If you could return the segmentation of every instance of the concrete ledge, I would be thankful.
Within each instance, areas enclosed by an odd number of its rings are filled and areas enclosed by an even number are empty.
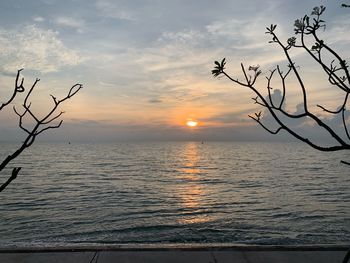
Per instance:
[[[185,244],[165,245],[153,244],[151,245],[124,245],[102,246],[101,245],[91,246],[40,247],[8,248],[0,248],[0,262],[17,263],[17,262],[30,263],[36,263],[47,262],[54,263],[58,262],[77,263],[91,263],[95,262],[104,263],[114,262],[127,263],[131,262],[138,263],[144,262],[161,263],[159,262],[174,263],[178,262],[185,263],[195,262],[212,263],[275,263],[334,263],[341,263],[347,252],[350,246],[261,246],[218,244],[205,245],[199,244]]]
[[[102,244],[84,245],[66,245],[44,246],[16,246],[0,247],[0,253],[12,253],[57,252],[74,252],[97,251],[174,251],[178,250],[183,251],[229,251],[233,250],[240,251],[346,251],[350,249],[350,245],[298,245],[255,245],[237,244],[225,243],[208,243],[204,244],[192,243],[161,244],[155,243],[157,244],[128,244],[106,245]]]

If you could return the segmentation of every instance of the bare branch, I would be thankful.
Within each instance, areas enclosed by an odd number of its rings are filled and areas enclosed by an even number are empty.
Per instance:
[[[41,133],[47,130],[51,129],[55,129],[60,127],[63,122],[63,120],[61,120],[57,125],[51,126],[46,127],[39,131],[35,133],[34,137],[35,135],[35,137]]]
[[[54,102],[54,105],[42,119],[38,118],[36,114],[30,109],[31,105],[29,101],[31,95],[35,87],[40,80],[41,79],[36,79],[27,93],[24,99],[22,106],[24,110],[22,114],[13,106],[14,113],[18,116],[19,120],[18,124],[19,128],[23,130],[27,135],[21,146],[15,151],[10,155],[5,158],[0,165],[0,172],[13,160],[19,156],[24,150],[32,145],[36,139],[38,135],[48,130],[58,128],[62,125],[63,121],[62,119],[58,124],[54,125],[49,124],[58,119],[64,112],[57,113],[58,105],[71,98],[82,88],[82,84],[76,84],[71,87],[67,95],[62,100],[58,100],[52,95],[50,95]],[[14,94],[9,101],[11,102],[18,92],[23,92],[24,90],[23,84],[25,79],[23,77],[19,83],[19,75],[21,70],[19,70],[17,74]],[[12,173],[11,177],[0,187],[0,192],[4,190],[17,176],[18,173],[21,168],[15,168]],[[23,123],[23,119],[27,116],[30,117],[33,122],[32,128],[28,129]],[[9,103],[1,105],[3,108],[5,106]]]
[[[345,116],[345,108],[343,108],[342,112],[342,116],[343,126],[348,139],[350,140],[350,137],[346,123]]]
[[[11,97],[10,97],[8,101],[1,104],[0,106],[0,110],[1,110],[8,105],[13,101],[17,94],[17,93],[21,93],[25,91],[23,84],[24,80],[24,78],[22,78],[21,82],[18,86],[18,82],[20,74],[20,72],[24,69],[21,69],[17,71],[17,73],[15,83],[14,90]]]
[[[57,104],[59,104],[72,97],[83,87],[82,84],[76,84],[72,86],[67,96],[60,100],[59,100]]]
[[[247,116],[254,120],[263,128],[268,132],[271,134],[275,134],[274,135],[279,133],[283,128],[284,127],[279,127],[277,130],[273,131],[268,128],[261,122],[259,118],[256,118],[250,115]]]
[[[21,169],[21,167],[16,167],[18,168],[13,168],[11,176],[7,179],[7,181],[0,186],[0,192],[1,192],[15,179],[16,179],[18,174]]]
[[[280,104],[278,108],[281,109],[282,109],[285,99],[286,91],[286,85],[285,80],[291,71],[292,68],[290,66],[286,74],[283,77],[283,72],[281,71],[279,66],[277,64],[277,70],[281,79],[282,83],[282,98]]]
[[[58,103],[56,97],[53,96],[53,95],[49,95],[51,96],[53,100],[55,105],[59,104]]]
[[[28,134],[31,134],[31,132],[24,127],[23,128],[23,124],[22,120],[24,115],[26,114],[27,110],[22,114],[19,114],[16,109],[14,105],[13,109],[17,116],[18,114],[19,118],[19,127],[23,130]]]
[[[268,82],[267,85],[268,95],[271,107],[274,108],[275,108],[271,95],[271,89],[272,89],[270,84],[271,82],[271,80],[276,70],[275,68],[274,70],[273,70],[270,72],[270,76],[268,77],[266,77]]]
[[[242,71],[244,74],[244,75],[248,86],[250,83],[250,82],[247,76],[243,63],[241,63],[241,67]]]
[[[24,104],[23,102],[24,107],[28,107],[27,105],[27,101],[31,94],[33,90],[36,85],[36,84],[41,80],[37,78],[31,87],[24,100]]]
[[[61,111],[63,112],[61,112],[57,115],[49,120],[45,122],[41,122],[41,124],[45,125],[50,123],[57,119],[58,118],[63,114],[66,112]]]

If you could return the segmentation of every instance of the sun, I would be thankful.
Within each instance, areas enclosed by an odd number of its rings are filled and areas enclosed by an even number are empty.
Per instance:
[[[193,120],[188,120],[186,123],[187,126],[192,127],[196,127],[198,124],[198,122]]]

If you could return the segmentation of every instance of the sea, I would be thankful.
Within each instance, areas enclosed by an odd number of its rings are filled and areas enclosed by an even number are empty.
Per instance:
[[[342,245],[350,243],[350,166],[341,164],[340,160],[350,161],[350,152],[340,152],[326,153],[317,151],[300,143],[272,142],[160,142],[104,143],[49,143],[37,142],[27,149],[1,174],[0,181],[5,181],[12,167],[21,166],[20,175],[0,195],[0,247],[136,244],[199,244],[220,243],[266,245],[308,245],[313,244]],[[0,154],[1,160],[20,145],[13,143],[0,143]]]

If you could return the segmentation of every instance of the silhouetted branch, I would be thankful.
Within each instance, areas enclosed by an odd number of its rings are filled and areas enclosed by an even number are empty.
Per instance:
[[[285,99],[286,91],[286,85],[285,80],[291,71],[291,67],[290,66],[286,74],[283,77],[283,72],[281,71],[279,66],[277,64],[277,70],[281,79],[282,83],[282,98],[280,104],[278,108],[281,109],[282,109]]]
[[[56,125],[48,126],[44,128],[39,131],[38,130],[35,134],[35,137],[41,133],[49,129],[55,129],[60,127],[63,122],[63,120],[62,120]]]
[[[247,116],[254,120],[263,128],[268,132],[272,134],[276,134],[280,132],[279,131],[283,129],[283,127],[279,127],[277,130],[273,131],[265,126],[261,121],[260,118],[261,120],[261,112],[257,113],[255,113],[255,117],[250,115]]]
[[[261,71],[254,67],[255,75],[252,77],[248,76],[245,68],[241,62],[242,73],[245,79],[244,83],[226,73],[225,68],[226,60],[224,59],[222,63],[214,62],[217,66],[212,72],[214,77],[224,76],[233,82],[239,85],[250,89],[257,96],[253,98],[254,103],[264,107],[280,127],[276,130],[272,130],[265,126],[261,118],[261,112],[249,117],[254,120],[267,131],[272,134],[277,134],[280,130],[284,130],[297,139],[320,151],[329,151],[350,150],[350,135],[347,127],[346,118],[346,107],[350,91],[350,78],[349,69],[346,61],[323,41],[319,38],[317,33],[319,29],[325,29],[325,22],[320,18],[325,11],[325,7],[322,6],[314,8],[311,14],[312,17],[306,16],[295,21],[294,26],[295,34],[300,38],[292,37],[287,40],[287,45],[284,45],[275,32],[277,25],[272,25],[266,28],[266,33],[270,35],[272,39],[268,43],[276,43],[282,50],[288,63],[288,70],[284,75],[279,66],[272,70],[267,77],[267,99],[255,86],[255,82]],[[295,48],[300,48],[306,51],[321,68],[328,78],[328,82],[333,86],[338,88],[344,92],[344,99],[339,108],[335,111],[329,110],[318,104],[317,106],[327,113],[336,114],[342,114],[343,129],[347,140],[343,139],[336,129],[325,122],[325,121],[309,110],[307,88],[295,63],[292,59],[289,52]],[[293,128],[288,126],[285,118],[292,119],[310,118],[317,126],[326,131],[328,135],[336,141],[336,145],[330,146],[322,146],[312,142],[307,138],[301,134],[297,133]],[[302,97],[303,112],[296,114],[289,113],[283,109],[286,97],[286,80],[291,74],[296,78]],[[273,101],[271,90],[272,90],[271,83],[276,76],[281,80],[282,98],[279,103]],[[329,65],[325,62],[323,52],[334,58]],[[306,38],[310,38],[316,43],[310,47],[307,44]],[[342,163],[349,164],[343,160]]]
[[[271,107],[273,108],[277,108],[274,105],[271,95],[271,89],[272,89],[270,84],[271,80],[272,79],[274,74],[276,70],[275,68],[274,71],[273,69],[270,73],[270,76],[266,77],[267,81],[267,85],[268,95]]]
[[[63,111],[59,113],[59,114],[52,118],[47,121],[43,122],[42,123],[42,124],[46,124],[50,123],[58,118],[63,114],[65,113]]]
[[[342,118],[344,129],[348,139],[350,139],[350,137],[347,126],[345,118],[345,111],[346,111],[344,107],[342,110]]]
[[[31,105],[29,101],[32,93],[35,87],[40,80],[41,79],[36,79],[27,93],[25,97],[22,105],[23,109],[23,113],[21,113],[17,110],[15,106],[13,108],[14,112],[19,118],[18,124],[19,128],[23,130],[27,135],[21,146],[13,153],[5,158],[0,165],[0,171],[2,171],[11,161],[17,157],[27,148],[33,144],[36,139],[38,135],[48,130],[53,129],[59,128],[63,122],[61,119],[57,124],[52,124],[65,112],[56,113],[57,110],[60,104],[67,100],[71,98],[82,88],[82,84],[76,84],[71,87],[67,95],[61,99],[58,99],[51,94],[54,104],[53,106],[44,117],[40,118],[30,109]],[[16,79],[15,90],[12,96],[8,102],[3,104],[1,109],[6,106],[11,102],[12,102],[18,92],[24,92],[24,78],[22,78],[19,85],[19,75],[22,69],[18,71]],[[8,180],[0,186],[0,192],[4,190],[8,185],[12,181],[16,178],[21,168],[15,168],[12,173]],[[31,128],[26,128],[23,123],[23,119],[27,116],[32,119],[32,123]]]
[[[0,192],[4,190],[14,179],[16,179],[18,174],[21,169],[21,167],[16,167],[18,168],[13,168],[11,176],[7,179],[7,181],[0,186]]]
[[[21,70],[18,70],[16,77],[14,90],[11,96],[8,101],[5,102],[0,105],[0,110],[1,110],[12,102],[18,93],[22,93],[25,90],[23,86],[24,78],[22,78],[20,83],[17,81],[19,81],[20,73],[23,69],[19,69]]]

